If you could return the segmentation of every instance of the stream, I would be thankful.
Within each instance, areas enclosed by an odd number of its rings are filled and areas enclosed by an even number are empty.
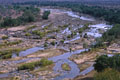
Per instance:
[[[80,74],[80,71],[77,65],[78,64],[76,64],[72,61],[68,59],[68,58],[74,54],[78,54],[86,50],[82,49],[82,50],[78,50],[71,52],[64,53],[63,55],[53,57],[48,59],[49,60],[53,60],[51,61],[55,62],[55,64],[54,68],[53,68],[55,73],[57,73],[61,72],[63,74],[59,76],[58,75],[55,79],[54,77],[54,80],[61,80],[65,78],[73,78]],[[71,69],[70,71],[66,71],[62,70],[61,65],[64,64],[65,63],[70,64],[68,65],[72,68]]]
[[[84,49],[80,49],[82,50],[77,50],[70,52],[69,51],[61,55],[49,58],[48,59],[48,60],[52,60],[55,64],[54,69],[53,67],[54,73],[60,73],[61,75],[54,78],[54,80],[61,80],[66,78],[70,78],[72,79],[79,75],[84,75],[90,72],[94,69],[93,65],[92,65],[83,71],[81,73],[80,70],[77,65],[77,64],[70,60],[68,59],[74,54],[79,54],[84,51],[86,50]],[[104,23],[102,23],[100,24],[91,25],[88,27],[92,28],[87,32],[87,34],[95,37],[96,39],[96,37],[100,37],[103,35],[97,30],[102,29],[106,30],[108,29],[112,27],[113,26],[108,25]],[[24,51],[21,51],[19,54],[20,57],[23,57],[36,52],[42,50],[46,49],[43,47],[34,47],[29,49],[28,49]],[[70,16],[76,18],[80,18],[81,20],[94,21],[96,20],[92,18],[83,17],[85,16],[80,16],[71,11],[63,11],[63,12],[68,14]],[[72,68],[71,69],[70,71],[66,71],[62,70],[61,65],[63,64],[65,63],[70,64],[68,65]],[[80,39],[80,37],[78,33],[75,37],[74,35],[74,38],[70,40],[67,40],[63,43],[68,43],[72,41],[74,41]],[[17,60],[19,61],[15,61],[13,62],[17,64],[20,63],[25,62],[29,60],[33,59],[35,58],[27,58],[29,59]],[[67,33],[67,34],[71,34],[71,32],[67,27],[62,33],[62,34]],[[0,74],[0,78],[9,77],[9,74],[7,73],[5,74]],[[45,9],[48,10],[54,11],[54,9]],[[45,25],[43,25],[42,28],[43,28],[47,25],[49,25],[47,24]],[[61,10],[55,10],[58,12]],[[15,54],[13,54],[13,57],[15,57]],[[40,59],[39,57],[38,59]]]

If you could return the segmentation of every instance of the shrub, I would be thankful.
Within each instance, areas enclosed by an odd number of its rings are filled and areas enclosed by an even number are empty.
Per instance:
[[[42,18],[43,19],[45,20],[48,19],[49,14],[50,16],[50,11],[44,11]]]
[[[64,43],[64,40],[59,41],[62,43]]]
[[[3,40],[8,39],[8,36],[3,36],[2,38]]]
[[[53,62],[46,59],[42,59],[39,61],[28,63],[23,64],[18,67],[18,70],[32,70],[36,67],[40,66],[41,67],[47,66],[53,64]]]
[[[36,30],[31,32],[34,34],[40,36],[40,38],[43,38],[44,37],[46,33],[44,32],[38,31],[40,30]]]
[[[47,43],[44,43],[44,47],[47,47],[48,46]]]
[[[108,57],[107,55],[103,55],[99,57],[98,58],[95,62],[97,62],[94,64],[95,70],[98,70],[96,71],[100,72],[107,68],[110,68],[120,71],[120,55],[118,54],[112,57]]]
[[[54,45],[56,44],[54,40],[52,43],[51,41],[51,45],[55,46]]]
[[[30,33],[26,33],[25,36],[31,36],[31,34]]]
[[[7,55],[3,55],[2,58],[3,59],[8,59],[12,57],[12,54],[5,54]]]
[[[109,69],[106,69],[103,71],[96,74],[95,73],[94,80],[120,80],[120,73],[117,71],[113,69],[107,68]]]

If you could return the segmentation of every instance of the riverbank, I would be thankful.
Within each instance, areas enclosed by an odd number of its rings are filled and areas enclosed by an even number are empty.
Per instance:
[[[49,80],[51,79],[56,80],[60,80],[68,78],[73,80],[76,76],[81,75],[87,74],[93,70],[93,66],[92,66],[98,54],[96,52],[90,53],[80,53],[85,51],[84,43],[87,43],[87,48],[89,48],[92,43],[95,42],[95,39],[101,37],[102,33],[111,28],[111,25],[107,25],[105,21],[96,20],[94,17],[89,17],[85,15],[79,14],[71,11],[59,9],[41,8],[41,11],[50,10],[51,13],[48,20],[46,20],[35,22],[22,26],[22,28],[18,27],[9,28],[6,30],[1,30],[0,34],[3,34],[9,37],[5,40],[1,39],[0,42],[6,41],[11,42],[19,39],[23,41],[22,42],[17,44],[10,45],[5,47],[6,48],[12,47],[13,48],[25,48],[25,50],[20,51],[17,56],[16,54],[15,56],[8,59],[2,59],[1,61],[0,68],[2,73],[4,73],[5,77],[4,76],[0,76],[0,78],[5,78],[7,74],[10,76],[16,77],[17,76],[24,80],[24,79],[29,80],[40,80],[38,79],[45,80]],[[54,62],[54,65],[52,65],[45,67],[37,68],[32,71],[26,70],[21,71],[17,71],[18,66],[22,64],[37,61],[42,59],[45,58]],[[66,63],[71,68],[67,71],[63,69],[62,70],[62,65]],[[85,27],[84,31],[79,31],[84,28]],[[3,48],[0,49],[2,50],[4,47]],[[41,34],[36,34],[39,33]]]

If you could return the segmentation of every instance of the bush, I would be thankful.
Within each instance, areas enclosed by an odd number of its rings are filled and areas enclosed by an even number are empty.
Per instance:
[[[40,38],[43,38],[44,37],[46,33],[45,32],[41,32],[38,30],[32,31],[33,34],[40,36]]]
[[[55,46],[54,45],[56,44],[54,40],[52,43],[51,41],[51,45]]]
[[[3,55],[2,58],[3,59],[10,59],[12,56],[12,54],[5,54],[7,55]]]
[[[6,50],[0,51],[0,58],[3,59],[8,59],[12,57],[12,53],[14,53],[18,54],[21,50],[22,49],[10,49]]]
[[[47,47],[48,46],[47,43],[44,43],[44,47]]]
[[[29,69],[27,70],[32,70],[36,67],[40,66],[41,67],[47,66],[53,64],[53,62],[46,59],[42,59],[39,61],[28,63],[23,64],[18,67],[18,70],[26,70]]]
[[[113,69],[107,68],[109,69],[105,69],[105,71],[100,72],[96,74],[95,73],[94,80],[120,80],[120,73],[117,71]]]
[[[120,55],[119,54],[112,57],[108,57],[107,55],[103,55],[97,58],[96,62],[95,60],[96,63],[94,65],[95,71],[96,69],[99,73],[100,72],[106,69],[106,68],[110,68],[120,71]]]
[[[31,34],[30,33],[26,33],[25,36],[31,36]]]
[[[62,43],[64,43],[64,40],[59,41]]]
[[[8,39],[8,36],[3,36],[2,38],[3,40]]]
[[[50,11],[44,11],[42,18],[43,19],[45,20],[48,19],[49,14],[50,16]]]

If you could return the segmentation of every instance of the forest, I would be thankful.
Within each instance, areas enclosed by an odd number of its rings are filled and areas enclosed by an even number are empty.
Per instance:
[[[10,17],[12,16],[12,12],[11,14],[10,12],[11,16],[7,14],[8,15],[2,16],[4,15],[1,15],[0,26],[1,27],[5,28],[3,27],[9,27],[16,26],[30,22],[33,22],[37,20],[37,17],[40,10],[39,9],[32,6],[25,7],[17,6],[11,6],[7,7],[1,6],[1,9],[4,10],[2,9],[6,10],[4,11],[5,12],[1,11],[0,13],[4,14],[4,13],[9,10],[11,10],[9,11],[14,10],[14,13],[15,11],[17,15],[18,14],[22,13],[21,16],[18,16],[15,18]]]
[[[95,46],[103,46],[102,43],[102,42],[107,41],[109,42],[119,39],[120,31],[119,33],[120,24],[119,26],[120,22],[120,10],[119,8],[115,9],[117,8],[109,8],[97,6],[93,6],[85,5],[75,2],[65,2],[67,1],[59,2],[50,2],[52,1],[48,2],[50,1],[46,2],[45,1],[41,2],[32,2],[18,3],[14,4],[17,5],[24,5],[28,4],[31,5],[46,6],[54,6],[59,7],[57,6],[61,7],[70,8],[72,11],[86,14],[93,16],[97,18],[100,18],[102,20],[108,21],[109,24],[113,24],[114,26],[113,28],[104,33],[102,38],[100,39],[102,40],[99,40],[97,45]]]

